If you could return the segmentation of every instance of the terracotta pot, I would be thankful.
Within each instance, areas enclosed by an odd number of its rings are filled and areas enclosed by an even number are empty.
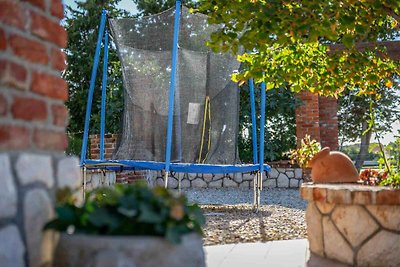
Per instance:
[[[343,153],[338,151],[330,151],[330,147],[325,147],[318,153],[314,157],[309,163],[309,165],[312,169],[311,176],[312,180],[316,183],[350,183],[357,182],[359,176],[357,171],[353,163],[349,157]]]
[[[155,267],[164,266],[185,267],[189,266],[198,267],[205,267],[205,258],[203,248],[203,244],[201,236],[196,234],[190,234],[183,236],[181,244],[176,245],[171,243],[160,237],[140,236],[103,236],[79,234],[67,235],[69,234],[61,234],[59,243],[56,249],[54,260],[54,266],[61,267],[107,267],[112,266],[135,267]]]

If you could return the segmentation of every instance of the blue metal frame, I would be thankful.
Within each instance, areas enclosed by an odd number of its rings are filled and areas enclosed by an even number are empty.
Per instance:
[[[100,29],[99,30],[97,43],[96,50],[94,58],[94,62],[92,70],[90,84],[88,97],[86,110],[85,123],[82,148],[81,153],[80,163],[82,166],[86,158],[86,154],[88,139],[89,125],[92,105],[94,89],[97,71],[99,61],[101,45],[102,38],[104,33],[107,11],[103,10],[101,17]]]
[[[253,153],[253,163],[256,164],[258,163],[258,149],[257,144],[256,121],[255,101],[254,90],[254,83],[253,79],[249,79],[250,100],[251,111],[252,129],[252,133]]]
[[[168,119],[167,137],[166,144],[165,168],[166,172],[169,172],[170,168],[171,151],[172,143],[173,118],[174,104],[175,79],[177,66],[178,47],[179,31],[180,18],[181,8],[181,4],[180,0],[176,0],[175,12],[174,31],[173,42],[172,59],[171,74],[170,81],[169,96]]]
[[[104,160],[104,146],[105,126],[105,122],[106,100],[106,93],[107,81],[108,59],[108,52],[109,38],[109,34],[107,30],[105,31],[104,44],[104,58],[103,67],[102,88],[101,107],[101,111],[100,132],[100,160]]]
[[[265,120],[265,116],[266,102],[265,104],[266,98],[266,87],[265,82],[262,82],[261,85],[261,95],[260,118],[260,154],[259,158],[260,168],[260,172],[263,173],[264,171],[264,144]]]

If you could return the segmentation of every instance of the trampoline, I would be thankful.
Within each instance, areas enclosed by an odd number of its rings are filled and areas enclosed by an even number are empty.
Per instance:
[[[175,7],[158,14],[137,19],[125,18],[121,19],[107,18],[107,11],[102,12],[88,96],[80,164],[83,169],[131,170],[165,171],[165,187],[168,187],[168,177],[171,172],[222,174],[254,172],[254,205],[259,206],[264,172],[271,169],[264,161],[265,83],[260,83],[261,98],[259,116],[256,116],[254,97],[255,84],[249,79],[252,126],[253,164],[241,164],[238,153],[239,102],[239,86],[230,80],[230,74],[241,67],[235,56],[226,54],[214,53],[205,45],[211,33],[218,29],[219,25],[208,25],[206,16],[202,14],[193,14],[177,0]],[[124,109],[119,139],[112,159],[104,159],[104,145],[107,77],[109,40],[111,34],[121,63],[124,93]],[[97,70],[102,46],[104,57],[100,122],[100,160],[87,159],[87,148],[92,104]],[[256,129],[257,117],[259,117],[260,128],[258,138]]]

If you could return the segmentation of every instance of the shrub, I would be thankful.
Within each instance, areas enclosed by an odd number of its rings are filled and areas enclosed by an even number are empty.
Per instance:
[[[132,185],[117,185],[114,187],[104,187],[96,189],[88,193],[83,205],[77,206],[70,189],[64,189],[58,192],[57,197],[59,203],[56,208],[57,217],[46,225],[44,229],[54,229],[61,232],[90,234],[99,235],[137,235],[156,236],[163,237],[174,243],[179,243],[183,235],[194,232],[202,234],[201,226],[205,223],[205,219],[200,208],[196,204],[190,205],[184,195],[176,195],[164,188],[158,186],[151,190],[145,183],[136,183]]]

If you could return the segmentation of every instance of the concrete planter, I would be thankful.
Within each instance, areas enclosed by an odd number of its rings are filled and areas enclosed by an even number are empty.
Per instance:
[[[334,266],[400,266],[400,189],[392,189],[384,187],[375,187],[352,184],[315,184],[307,183],[302,185],[300,190],[302,198],[309,201],[306,213],[307,229],[311,255],[310,266],[328,266],[334,262],[341,264]]]
[[[111,266],[120,267],[155,267],[164,266],[185,267],[189,266],[196,267],[205,267],[205,258],[203,249],[201,236],[194,234],[189,234],[183,237],[183,241],[180,245],[175,245],[162,238],[157,237],[135,236],[103,236],[76,234],[73,235],[61,234],[59,243],[56,249],[54,262],[54,266],[61,267],[107,267]]]

